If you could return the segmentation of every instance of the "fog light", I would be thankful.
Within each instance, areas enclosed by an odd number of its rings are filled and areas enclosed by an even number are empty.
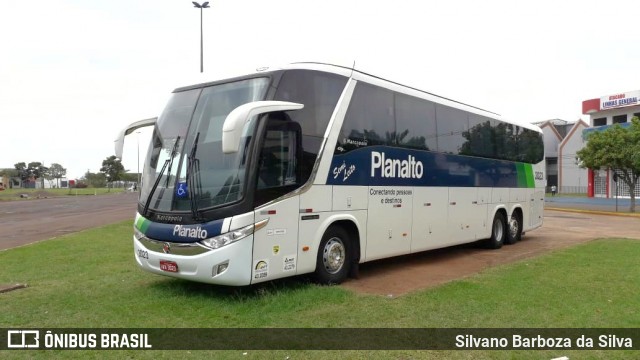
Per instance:
[[[228,269],[229,263],[227,260],[226,262],[216,265],[213,267],[212,276],[214,277],[222,273]]]

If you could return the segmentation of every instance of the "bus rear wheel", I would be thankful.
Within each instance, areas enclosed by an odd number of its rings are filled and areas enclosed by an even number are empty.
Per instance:
[[[521,218],[518,213],[514,213],[511,217],[508,224],[508,230],[506,235],[505,244],[514,244],[521,239],[522,231],[522,223]]]
[[[507,229],[506,222],[506,218],[504,214],[500,212],[497,212],[494,217],[492,224],[491,238],[487,240],[487,247],[491,249],[498,249],[502,247],[504,243],[506,235]]]
[[[348,233],[342,228],[333,226],[329,228],[323,236],[318,251],[315,274],[315,278],[318,283],[327,285],[338,284],[345,280],[349,272],[350,264],[350,241]]]

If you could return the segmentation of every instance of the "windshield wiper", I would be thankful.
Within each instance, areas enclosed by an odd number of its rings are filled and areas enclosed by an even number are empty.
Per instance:
[[[160,182],[165,170],[169,167],[169,173],[168,171],[169,176],[167,176],[167,186],[168,188],[168,183],[171,172],[171,167],[173,160],[177,153],[178,144],[181,136],[177,136],[176,140],[172,149],[170,156],[170,158],[166,159],[157,177],[155,182],[150,191],[143,209],[142,216],[146,217],[153,196]]]
[[[180,137],[178,136],[172,150],[170,158],[167,160],[170,160],[168,164],[168,168],[167,172],[168,174],[166,181],[165,188],[168,188],[171,175],[171,171],[173,163],[173,160],[177,152],[177,147]]]
[[[199,200],[202,187],[201,182],[200,168],[199,159],[195,157],[197,150],[200,133],[199,131],[196,135],[192,149],[187,159],[188,161],[186,178],[189,191],[190,204],[193,220],[200,220],[201,218],[198,212],[199,210]]]

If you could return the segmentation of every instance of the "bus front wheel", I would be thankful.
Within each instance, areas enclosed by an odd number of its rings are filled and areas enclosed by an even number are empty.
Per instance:
[[[329,228],[323,236],[318,251],[315,275],[316,281],[322,284],[328,285],[333,284],[338,284],[345,280],[349,272],[350,262],[350,250],[349,235],[343,228],[334,226]]]
[[[506,235],[507,229],[506,222],[506,218],[504,214],[500,212],[497,212],[494,218],[492,223],[492,227],[491,238],[487,242],[487,246],[492,249],[498,249],[502,247],[504,243]]]

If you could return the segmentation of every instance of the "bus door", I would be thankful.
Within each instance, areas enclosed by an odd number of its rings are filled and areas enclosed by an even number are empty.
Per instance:
[[[269,218],[265,228],[258,231],[254,234],[254,241],[252,271],[252,284],[296,274],[297,262],[299,202],[299,195],[286,196],[301,185],[300,163],[302,154],[301,143],[301,129],[298,123],[288,121],[271,114],[261,143],[255,197],[255,222]]]

